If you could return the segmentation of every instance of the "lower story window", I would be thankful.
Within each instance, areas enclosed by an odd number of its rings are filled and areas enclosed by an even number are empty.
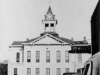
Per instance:
[[[39,75],[39,68],[36,68],[36,75]]]
[[[61,75],[61,69],[59,68],[57,68],[57,75]]]
[[[65,71],[66,73],[69,72],[69,68],[65,68]]]
[[[31,75],[31,68],[27,68],[27,75]]]
[[[14,75],[17,75],[17,68],[14,68]]]
[[[46,68],[46,75],[50,75],[50,68]]]

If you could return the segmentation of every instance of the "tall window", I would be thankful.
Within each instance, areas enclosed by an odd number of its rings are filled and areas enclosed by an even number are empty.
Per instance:
[[[57,75],[61,75],[61,69],[59,68],[57,68]]]
[[[27,62],[31,62],[31,51],[27,51]]]
[[[80,54],[78,54],[78,62],[82,62],[82,55]]]
[[[61,56],[60,51],[57,51],[57,62],[60,62]]]
[[[27,75],[31,75],[31,68],[27,68]]]
[[[36,51],[36,62],[39,62],[40,60],[40,51]]]
[[[14,68],[14,75],[17,75],[17,68]]]
[[[50,75],[50,68],[46,68],[46,75]]]
[[[16,62],[20,62],[20,54],[21,53],[17,52],[16,57]]]
[[[36,75],[39,75],[39,68],[36,68]]]
[[[46,51],[46,62],[50,62],[50,51]]]
[[[69,72],[69,68],[65,68],[65,73]]]
[[[69,52],[67,51],[65,51],[65,62],[69,62]]]

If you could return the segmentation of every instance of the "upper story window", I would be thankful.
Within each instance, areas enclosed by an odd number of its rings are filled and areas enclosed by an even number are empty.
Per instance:
[[[36,62],[40,62],[40,51],[36,51]]]
[[[82,62],[82,55],[80,54],[78,54],[78,62]]]
[[[45,27],[49,27],[49,24],[47,23],[46,22]]]
[[[57,62],[60,62],[61,58],[61,54],[60,51],[57,51]]]
[[[17,68],[14,68],[14,75],[17,75]]]
[[[65,73],[69,72],[69,68],[65,68]]]
[[[21,53],[17,52],[16,57],[16,62],[20,62],[20,54]]]
[[[69,62],[69,52],[67,51],[65,51],[65,62]]]
[[[36,68],[36,75],[39,75],[39,68]]]
[[[61,75],[61,69],[59,68],[57,68],[57,75]]]
[[[49,24],[52,26],[50,27],[54,27],[54,24],[53,23]]]
[[[27,62],[31,62],[31,51],[27,51]]]
[[[31,75],[31,68],[27,68],[27,75]]]
[[[46,51],[46,62],[50,62],[50,51]]]
[[[46,75],[50,75],[50,68],[46,68]]]

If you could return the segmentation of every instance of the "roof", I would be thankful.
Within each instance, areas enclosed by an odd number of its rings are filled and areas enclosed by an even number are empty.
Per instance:
[[[11,44],[14,45],[22,45],[24,43],[29,43],[36,40],[41,37],[47,35],[47,36],[50,35],[66,43],[73,44],[73,43],[76,44],[87,44],[83,41],[75,41],[62,37],[61,37],[55,32],[45,32],[41,34],[40,35],[40,36],[35,38],[24,41],[15,41]]]
[[[74,41],[74,44],[87,44],[89,43],[85,40],[81,41]]]
[[[22,43],[29,43],[43,36],[47,34],[51,35],[56,38],[60,40],[70,44],[74,42],[73,41],[62,37],[58,37],[60,36],[56,33],[54,32],[49,33],[51,32],[46,32],[42,33],[39,37],[28,40],[24,41],[15,41],[11,44],[14,45],[22,45]]]
[[[47,12],[48,15],[49,13],[53,15],[50,5]]]
[[[15,41],[11,44],[14,45],[22,45],[23,42],[24,44],[24,41]]]

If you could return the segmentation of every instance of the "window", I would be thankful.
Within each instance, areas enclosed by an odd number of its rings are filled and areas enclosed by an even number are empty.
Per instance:
[[[36,68],[36,75],[39,75],[39,68]]]
[[[81,73],[81,69],[77,69],[77,73]]]
[[[50,75],[50,68],[46,68],[46,75]]]
[[[45,27],[49,27],[49,24],[47,23],[46,22]]]
[[[14,68],[14,75],[17,75],[17,68]]]
[[[57,50],[57,62],[60,62],[61,57],[59,56],[61,55],[59,50],[58,52]]]
[[[61,69],[59,68],[57,68],[57,75],[61,75]]]
[[[69,62],[69,52],[67,51],[65,51],[65,62]]]
[[[31,51],[27,51],[27,62],[31,62]]]
[[[31,75],[31,68],[27,68],[27,75]]]
[[[65,73],[69,72],[69,68],[65,68]]]
[[[38,51],[36,51],[36,62],[39,62],[40,60],[40,52]]]
[[[50,51],[46,51],[46,62],[50,62]]]
[[[51,27],[54,27],[54,25],[55,24],[51,23]]]
[[[20,54],[19,51],[16,55],[16,62],[20,62]]]
[[[89,62],[86,62],[83,73],[83,75],[92,75],[93,66],[93,62],[91,61],[87,61]],[[98,73],[97,72],[97,74],[98,74]]]
[[[82,55],[80,54],[78,54],[78,62],[82,62]]]

